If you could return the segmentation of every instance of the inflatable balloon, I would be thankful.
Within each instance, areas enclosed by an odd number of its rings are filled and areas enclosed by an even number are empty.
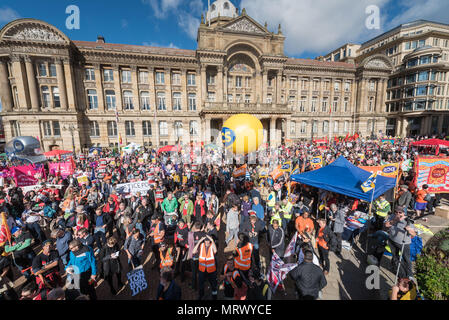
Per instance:
[[[225,147],[226,148],[236,154],[245,154],[257,151],[263,140],[263,126],[259,119],[249,114],[238,114],[231,117],[224,122],[222,130],[222,140]]]

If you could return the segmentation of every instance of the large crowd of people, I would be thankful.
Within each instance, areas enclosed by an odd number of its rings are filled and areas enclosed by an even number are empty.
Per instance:
[[[2,229],[0,253],[0,273],[3,299],[61,300],[97,299],[97,285],[102,278],[112,294],[128,300],[132,297],[123,295],[128,273],[148,262],[159,271],[159,286],[154,288],[157,299],[172,300],[187,299],[181,285],[186,282],[197,294],[197,299],[259,300],[272,298],[266,269],[274,254],[282,259],[293,236],[298,235],[293,254],[284,259],[299,265],[288,274],[295,283],[298,299],[317,299],[327,283],[330,269],[330,253],[342,258],[342,237],[346,217],[355,211],[368,212],[368,203],[305,185],[290,183],[290,172],[297,167],[300,173],[312,170],[311,157],[322,156],[324,166],[341,156],[358,166],[371,166],[408,161],[412,164],[419,151],[410,146],[410,138],[397,139],[391,144],[358,137],[350,141],[338,140],[322,146],[305,142],[260,151],[262,161],[247,166],[245,174],[235,178],[234,172],[247,159],[241,158],[227,164],[218,149],[199,148],[199,156],[193,152],[160,153],[145,147],[124,155],[104,148],[98,155],[74,154],[75,172],[65,177],[47,170],[47,176],[39,178],[38,186],[28,191],[16,186],[13,177],[1,177],[0,207],[2,224],[7,225],[11,238]],[[399,249],[404,245],[400,279],[413,278],[410,256],[410,239],[417,231],[407,221],[433,212],[439,200],[436,195],[427,193],[426,186],[417,190],[413,182],[414,171],[401,172],[394,200],[381,196],[373,205],[373,222],[369,235],[379,240],[382,248],[388,243],[393,255],[393,267],[399,265]],[[119,185],[147,180],[152,187],[142,192],[124,193]],[[291,169],[274,178],[268,173],[290,160]],[[379,262],[384,253],[378,247],[369,249]],[[22,276],[26,279],[18,288],[12,284]],[[173,159],[184,159],[187,154],[189,164]],[[3,167],[12,165],[5,161]],[[207,282],[211,290],[205,290]]]

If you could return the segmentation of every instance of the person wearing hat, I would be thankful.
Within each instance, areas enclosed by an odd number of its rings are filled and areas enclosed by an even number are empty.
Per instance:
[[[47,240],[43,242],[42,248],[42,252],[36,256],[33,260],[32,265],[32,270],[36,278],[36,283],[40,286],[44,286],[50,289],[62,286],[62,280],[58,270],[59,262],[59,255],[57,251],[53,249],[53,244],[51,240]]]
[[[5,252],[8,253],[12,252],[14,256],[15,263],[18,268],[24,275],[28,280],[31,276],[30,269],[33,260],[36,255],[31,246],[32,240],[31,234],[27,231],[23,232],[21,228],[16,226],[11,231],[13,238],[11,244],[5,245]]]
[[[407,185],[401,185],[400,188],[398,195],[399,196],[396,203],[397,206],[400,206],[404,207],[404,211],[407,216],[407,210],[412,200],[412,195]]]

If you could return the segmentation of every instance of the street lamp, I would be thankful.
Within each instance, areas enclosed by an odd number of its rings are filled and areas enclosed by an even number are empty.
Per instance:
[[[70,131],[72,139],[72,151],[74,155],[75,153],[75,146],[74,131],[75,131],[78,129],[72,124],[68,125],[64,125],[63,128],[64,131]]]

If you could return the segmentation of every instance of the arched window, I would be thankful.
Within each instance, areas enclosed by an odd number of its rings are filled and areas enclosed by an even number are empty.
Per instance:
[[[211,11],[215,11],[216,7],[215,4],[212,4],[211,9]]]
[[[131,91],[124,91],[123,94],[125,110],[130,110],[134,109],[133,102],[133,95]]]
[[[228,2],[225,2],[223,7],[225,10],[229,10],[230,7]]]

